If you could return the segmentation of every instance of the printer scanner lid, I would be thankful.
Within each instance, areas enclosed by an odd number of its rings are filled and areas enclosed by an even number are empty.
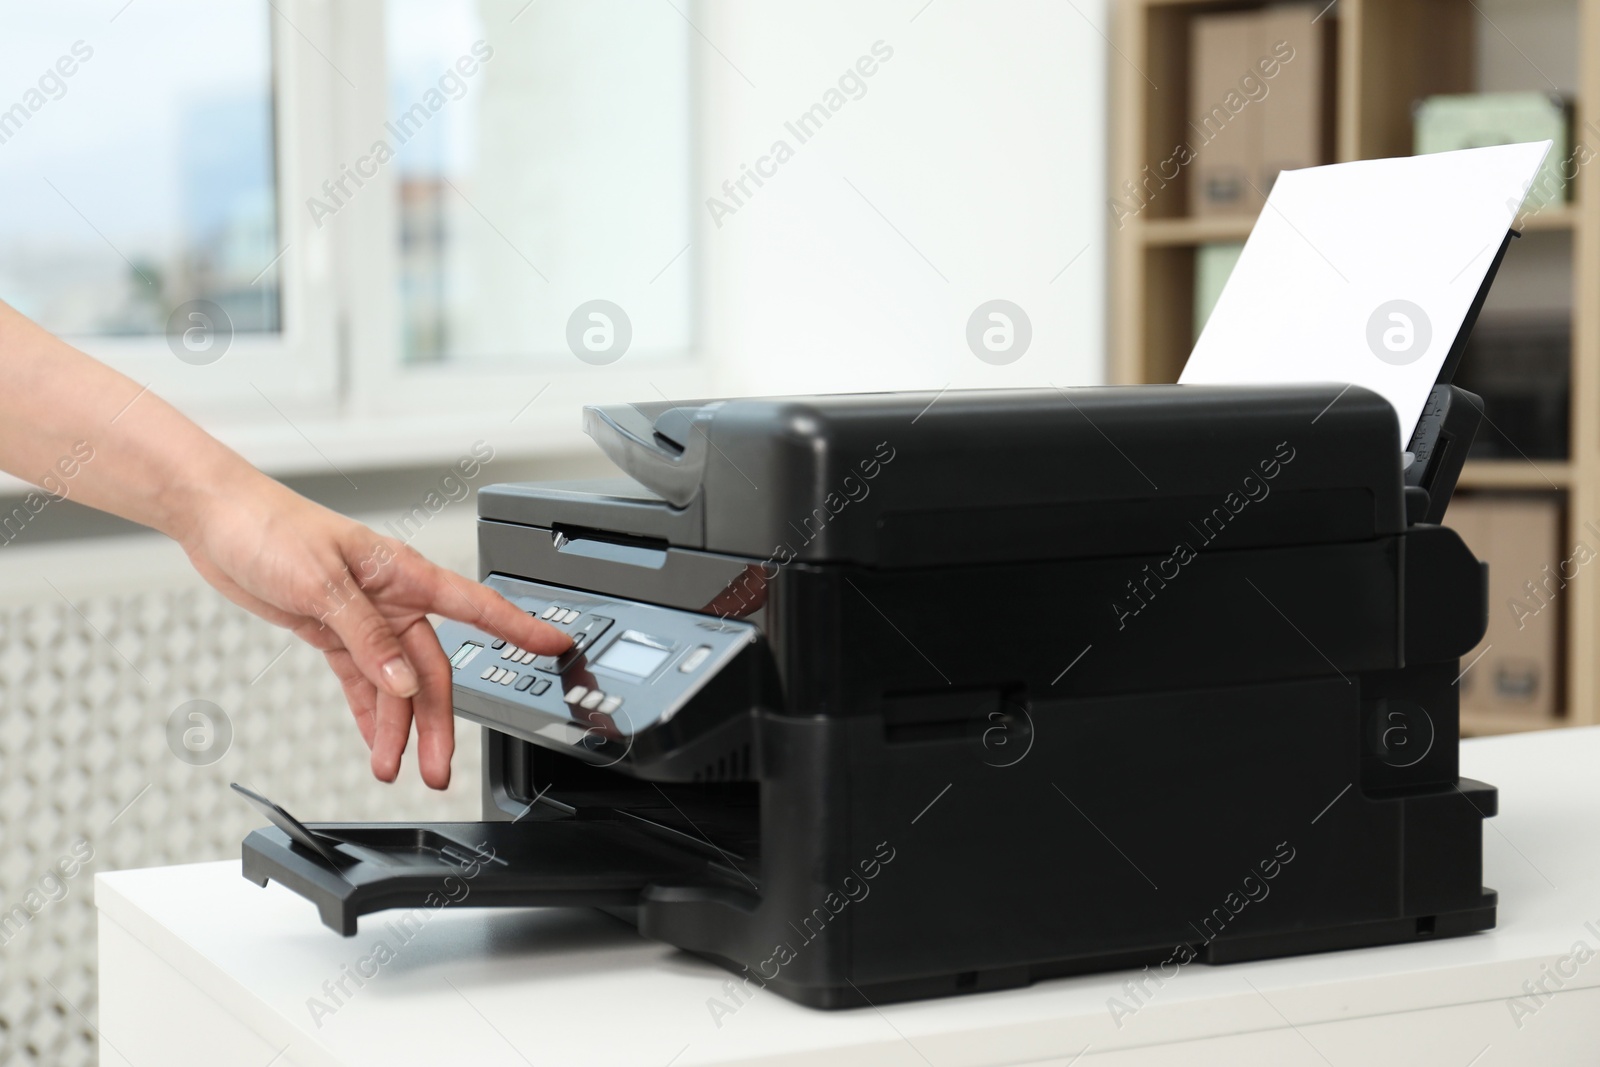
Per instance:
[[[480,519],[750,557],[758,560],[843,561],[893,566],[1169,552],[1218,508],[1251,506],[1257,517],[1230,527],[1229,547],[1364,539],[1400,532],[1405,526],[1398,422],[1392,405],[1371,390],[1334,383],[1321,385],[1165,386],[858,394],[587,406],[584,429],[629,478],[602,481],[489,485],[479,495]]]

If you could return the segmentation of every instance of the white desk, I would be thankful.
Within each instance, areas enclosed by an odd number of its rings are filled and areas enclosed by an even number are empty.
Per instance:
[[[236,861],[98,875],[102,1064],[141,1067],[234,1064],[262,1067],[569,1064],[656,1067],[727,1064],[942,1067],[1074,1063],[1090,1066],[1250,1064],[1477,1067],[1600,1063],[1600,728],[1466,742],[1462,773],[1499,786],[1502,812],[1485,829],[1486,883],[1501,892],[1498,930],[1457,939],[1220,967],[1188,966],[1118,1029],[1106,1005],[1130,975],[1110,974],[1056,980],[1019,990],[832,1013],[815,1012],[762,992],[717,1026],[706,1002],[723,994],[724,972],[589,910],[443,910],[387,964],[332,1013],[314,1022],[307,1001],[369,951],[383,929],[384,916],[368,916],[358,937],[345,941],[321,926],[311,905],[273,883],[264,891],[241,879]],[[1595,954],[1518,1026],[1510,1002],[1580,941]]]

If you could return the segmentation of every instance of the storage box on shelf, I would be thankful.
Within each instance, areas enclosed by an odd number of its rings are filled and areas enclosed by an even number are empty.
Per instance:
[[[1488,630],[1482,642],[1465,657],[1458,685],[1462,722],[1474,732],[1536,729],[1557,723],[1561,706],[1560,677],[1562,610],[1580,565],[1561,552],[1562,501],[1550,493],[1504,494],[1463,494],[1450,505],[1449,523],[1480,558],[1490,560]]]
[[[1222,14],[1262,12],[1283,5],[1209,0],[1115,0],[1112,163],[1109,208],[1112,250],[1111,380],[1118,383],[1175,381],[1192,349],[1196,320],[1197,266],[1203,246],[1246,241],[1255,220],[1252,214],[1196,214],[1195,119],[1209,108],[1193,98],[1197,84],[1217,81],[1192,54],[1200,20]],[[1330,44],[1332,148],[1335,161],[1410,154],[1414,145],[1414,106],[1426,97],[1507,88],[1552,91],[1543,57],[1557,50],[1576,55],[1573,97],[1579,144],[1585,143],[1586,118],[1600,114],[1600,0],[1569,0],[1564,9],[1512,26],[1497,5],[1479,0],[1339,0],[1316,18]],[[1569,235],[1572,290],[1568,430],[1564,458],[1521,457],[1509,446],[1496,458],[1471,461],[1461,480],[1463,488],[1524,493],[1557,507],[1549,565],[1556,566],[1581,542],[1600,552],[1600,454],[1600,167],[1578,167],[1568,200],[1552,202],[1523,218],[1523,233]],[[1556,632],[1550,707],[1537,714],[1498,711],[1469,702],[1462,721],[1467,732],[1487,733],[1600,722],[1600,585],[1579,576],[1551,605]],[[1523,85],[1483,85],[1486,46],[1506,52]],[[1271,109],[1275,98],[1256,89],[1248,108]],[[1503,555],[1491,565],[1514,571],[1517,561]],[[1507,270],[1514,282],[1519,265],[1513,259]],[[1503,31],[1518,35],[1507,45]]]

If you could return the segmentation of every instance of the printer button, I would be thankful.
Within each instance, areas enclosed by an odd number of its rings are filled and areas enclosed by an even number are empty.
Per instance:
[[[502,649],[508,642],[504,639],[498,639],[492,643],[491,648],[497,650]]]
[[[576,705],[584,698],[588,691],[587,686],[577,685],[566,691],[563,698],[566,703]]]
[[[570,623],[579,617],[580,613],[577,609],[567,609],[558,621],[564,624]]]
[[[506,671],[500,680],[500,684],[505,685],[509,685],[518,677],[518,673],[513,671]]]
[[[612,624],[612,619],[596,615],[590,615],[584,620],[582,625],[573,631],[571,635],[574,642],[573,649],[582,650],[592,645]]]
[[[499,668],[494,666],[490,666],[485,668],[480,677],[484,680],[489,680]]]
[[[609,695],[604,697],[603,701],[599,705],[598,710],[602,713],[609,714],[615,711],[623,703],[623,698],[615,695]]]
[[[498,683],[503,675],[508,672],[502,667],[496,667],[488,679],[491,682]]]
[[[563,610],[557,605],[550,605],[539,617],[544,620],[550,620]]]
[[[516,683],[514,688],[518,691],[526,691],[537,679],[532,674],[524,674]]]
[[[580,706],[585,709],[593,709],[599,706],[605,696],[604,692],[597,690],[593,690],[586,695],[580,702]]]
[[[531,690],[531,695],[536,696],[542,695],[550,686],[550,680],[542,678],[535,678]],[[529,678],[534,678],[530,674]]]
[[[678,667],[679,673],[690,673],[697,669],[709,656],[711,652],[710,646],[702,645],[696,647],[686,654]]]
[[[595,642],[613,623],[612,619],[600,616],[589,616],[582,627],[572,632],[573,645],[558,656],[542,656],[533,662],[534,668],[541,671],[558,674],[563,672],[592,647]]]

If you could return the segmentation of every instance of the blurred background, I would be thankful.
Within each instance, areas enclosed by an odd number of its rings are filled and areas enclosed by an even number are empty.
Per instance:
[[[1600,367],[1600,204],[1586,146],[1600,142],[1600,0],[1343,0],[1285,4],[1103,0],[68,0],[0,6],[0,298],[167,397],[271,474],[466,573],[475,574],[472,491],[494,481],[596,476],[609,467],[578,429],[583,403],[783,392],[1073,385],[1174,380],[1279,170],[1316,163],[1554,137],[1556,171],[1540,186],[1462,372],[1491,415],[1450,520],[1493,566],[1491,632],[1462,680],[1464,725],[1479,733],[1596,721],[1592,579],[1579,573],[1599,542],[1600,438],[1592,396]],[[307,819],[472,819],[479,809],[475,729],[460,723],[455,783],[445,795],[370,780],[365,751],[320,657],[227,603],[195,577],[174,545],[68,502],[19,512],[27,485],[0,483],[0,1065],[94,1062],[94,870],[233,857],[256,816],[225,789],[241,780]],[[57,861],[87,851],[93,858],[68,879]],[[458,460],[489,455],[475,478],[461,477]]]
[[[595,476],[610,466],[579,431],[582,403],[748,393],[1097,383],[1105,373],[1106,10],[1103,3],[771,3],[634,0],[73,0],[0,6],[0,298],[174,402],[271,474],[466,573],[476,575],[472,491],[494,481]],[[232,857],[259,818],[226,789],[245,781],[306,819],[473,819],[479,811],[476,728],[460,723],[455,783],[442,797],[422,789],[409,760],[398,786],[371,781],[366,752],[320,656],[225,602],[161,539],[65,502],[17,516],[26,485],[0,483],[0,1065],[92,1063],[95,1019],[93,871]],[[977,359],[965,338],[974,309],[993,298],[1013,301],[1029,319],[1032,342],[1007,365]],[[51,873],[81,840],[94,857],[72,880]],[[470,480],[457,461],[492,456]]]

